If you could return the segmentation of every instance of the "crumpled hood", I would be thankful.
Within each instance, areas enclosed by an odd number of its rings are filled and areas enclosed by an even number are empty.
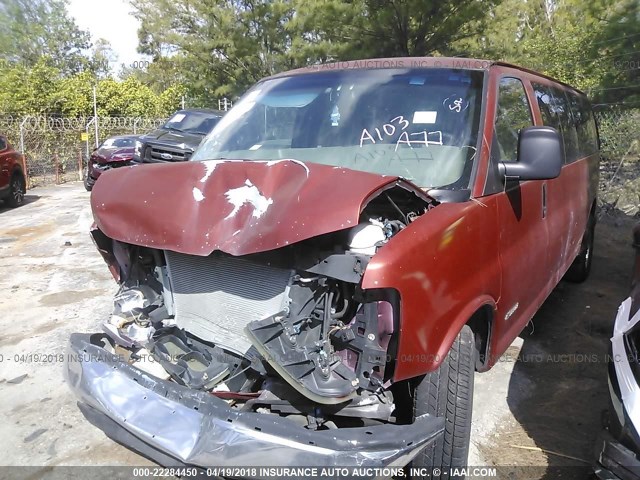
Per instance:
[[[113,158],[116,155],[126,155],[132,158],[134,153],[134,147],[103,147],[96,150],[94,155],[95,159],[100,163],[106,163],[114,161],[125,161],[123,160],[117,160]]]
[[[241,255],[274,249],[323,234],[355,226],[361,211],[370,196],[384,186],[396,182],[399,178],[292,160],[274,161],[213,161],[166,164],[140,165],[105,172],[93,188],[91,203],[95,221],[99,229],[109,237],[127,243],[197,255],[207,256],[217,249],[233,255]]]

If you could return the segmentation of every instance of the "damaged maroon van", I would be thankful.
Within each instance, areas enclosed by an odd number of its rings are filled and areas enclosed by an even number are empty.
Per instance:
[[[448,479],[448,467],[466,465],[470,433],[474,371],[488,371],[515,338],[563,276],[582,282],[588,275],[592,256],[599,150],[596,126],[588,101],[581,92],[533,72],[499,62],[438,58],[411,58],[334,64],[287,72],[258,82],[223,118],[187,162],[108,171],[94,187],[91,201],[95,220],[92,236],[120,287],[103,333],[72,335],[66,376],[85,416],[113,438],[164,465],[205,467],[286,465],[291,466],[437,466]]]

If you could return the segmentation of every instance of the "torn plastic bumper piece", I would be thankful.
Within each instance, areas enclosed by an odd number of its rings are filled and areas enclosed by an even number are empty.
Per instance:
[[[640,323],[640,310],[632,314],[632,298],[627,298],[619,307],[614,326],[609,357],[609,387],[611,402],[609,428],[602,432],[599,440],[598,459],[594,469],[597,478],[601,480],[640,480],[640,438],[638,434],[640,423],[640,389],[630,360],[635,356],[632,351],[627,349],[625,337]]]
[[[602,435],[598,461],[594,469],[595,476],[601,480],[640,480],[640,460],[636,454],[615,439],[610,435],[604,433]]]
[[[619,307],[614,326],[613,336],[611,337],[612,355],[612,359],[614,359],[614,376],[611,380],[617,384],[620,397],[624,410],[628,416],[632,425],[636,432],[640,432],[640,386],[636,380],[630,361],[632,357],[631,352],[627,352],[625,345],[625,336],[633,329],[636,324],[640,323],[640,311],[636,312],[632,317],[631,313],[632,299],[628,297]]]
[[[213,466],[342,466],[377,467],[406,465],[422,449],[437,438],[444,428],[444,419],[427,415],[419,416],[412,425],[384,425],[315,431],[306,429],[287,419],[276,415],[232,410],[226,402],[206,392],[190,389],[171,382],[158,379],[130,365],[100,346],[100,335],[76,334],[71,335],[65,371],[68,383],[78,398],[81,409],[90,421],[104,430],[109,436],[165,466],[187,465],[205,468]]]

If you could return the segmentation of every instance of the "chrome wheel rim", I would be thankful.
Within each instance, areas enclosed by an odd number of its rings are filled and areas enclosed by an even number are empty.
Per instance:
[[[12,187],[12,191],[14,199],[16,204],[21,204],[24,198],[24,195],[21,183],[19,179],[15,179],[13,182]]]

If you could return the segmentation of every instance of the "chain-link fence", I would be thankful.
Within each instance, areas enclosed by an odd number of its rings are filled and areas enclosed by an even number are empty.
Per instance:
[[[25,155],[29,188],[39,185],[81,180],[90,154],[96,146],[110,136],[126,134],[143,134],[160,126],[167,120],[159,118],[98,117],[97,125],[94,117],[67,118],[46,116],[6,117],[0,116],[0,133],[6,135],[10,143]]]
[[[637,215],[640,210],[640,108],[631,109],[618,106],[605,106],[595,109],[601,142],[600,192],[599,197],[601,205],[604,210],[618,209],[629,215]]]
[[[30,188],[39,185],[81,180],[89,156],[95,145],[114,135],[129,134],[143,134],[160,126],[166,120],[158,118],[98,117],[98,142],[96,142],[96,121],[94,117],[68,118],[41,116],[13,117],[0,115],[0,133],[5,134],[14,147],[25,154]],[[636,214],[640,209],[640,109],[628,109],[607,106],[595,109],[602,145],[601,182],[600,201],[607,208],[616,207],[628,214]]]

